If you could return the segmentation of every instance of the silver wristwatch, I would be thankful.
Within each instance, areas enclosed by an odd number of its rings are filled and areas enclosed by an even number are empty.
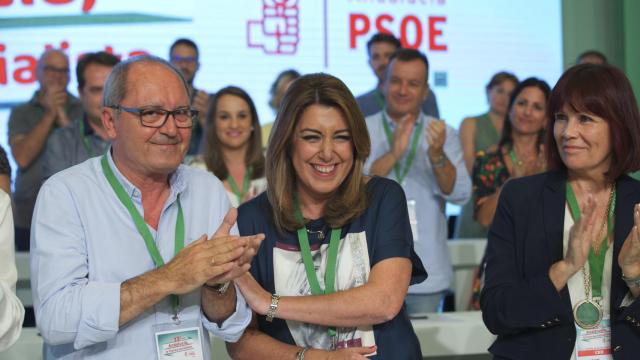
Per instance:
[[[630,278],[626,277],[623,273],[622,278],[623,280],[629,288],[634,288],[632,287],[639,288],[640,288],[640,277],[632,278]]]
[[[271,303],[268,310],[267,311],[265,320],[268,322],[272,322],[275,316],[278,307],[278,303],[280,298],[281,297],[276,294],[272,294],[271,299]]]

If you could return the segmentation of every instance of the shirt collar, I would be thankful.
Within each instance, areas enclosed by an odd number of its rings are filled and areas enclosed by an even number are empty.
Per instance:
[[[131,198],[141,202],[141,191],[126,178],[119,170],[115,164],[112,154],[112,148],[110,145],[106,153],[109,167],[111,167],[118,181],[122,184],[125,191],[129,196]],[[168,203],[174,202],[177,198],[186,188],[187,183],[186,179],[185,166],[181,164],[169,177],[170,194],[168,199]]]
[[[394,130],[396,125],[387,111],[387,110],[386,106],[381,112],[383,121],[386,121],[389,125],[392,130]],[[425,117],[424,112],[420,111],[416,124],[418,124],[421,122],[425,121]]]

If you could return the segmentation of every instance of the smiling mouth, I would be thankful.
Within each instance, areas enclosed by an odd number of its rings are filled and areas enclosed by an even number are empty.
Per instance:
[[[313,168],[317,171],[323,174],[329,174],[334,171],[335,167],[336,169],[336,164],[328,165],[322,165],[312,164]]]
[[[407,104],[411,102],[411,100],[408,96],[402,95],[395,95],[394,98],[395,102],[399,104]]]
[[[583,148],[577,146],[573,146],[565,145],[562,147],[565,152],[569,152],[570,153],[579,151],[583,149]]]
[[[153,145],[164,146],[174,146],[179,144],[181,142],[177,141],[171,142],[172,141],[168,141],[164,142],[152,142]]]

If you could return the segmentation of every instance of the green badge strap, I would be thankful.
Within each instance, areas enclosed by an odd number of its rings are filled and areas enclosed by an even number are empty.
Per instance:
[[[421,118],[417,124],[417,128],[415,128],[410,150],[405,160],[404,168],[401,168],[397,161],[394,166],[395,176],[398,183],[402,184],[404,179],[408,173],[412,165],[416,152],[417,148],[424,124]],[[390,148],[392,148],[393,144],[393,134],[387,120],[385,113],[383,111],[382,116],[382,121],[384,129]]]
[[[509,156],[514,167],[520,165],[519,163],[519,159],[518,159],[513,146],[511,146],[511,148],[509,151]]]
[[[305,225],[297,230],[298,239],[307,279],[312,293],[314,295],[330,294],[335,292],[335,275],[339,241],[340,241],[341,229],[337,228],[332,228],[331,233],[325,275],[325,290],[323,291],[320,287],[312,257],[308,236]],[[304,222],[297,195],[294,195],[295,219],[304,225]],[[336,331],[334,327],[329,327],[328,331],[330,338],[336,336]]]
[[[154,262],[156,268],[163,266],[164,262],[156,245],[147,225],[126,192],[123,186],[117,179],[108,162],[106,153],[101,160],[102,169],[105,176],[118,198],[128,211],[139,233],[142,237],[149,253]],[[174,255],[177,255],[184,247],[185,230],[184,223],[184,218],[179,196],[177,197],[178,212],[175,229],[175,246]],[[171,295],[171,300],[175,316],[177,314],[179,303],[179,297],[176,295]]]
[[[233,178],[232,178],[231,174],[228,175],[226,180],[227,180],[233,192],[236,196],[239,204],[242,203],[242,200],[247,193],[249,189],[252,172],[252,167],[249,167],[245,172],[243,179],[243,186],[242,191],[239,190],[237,185]]]
[[[608,245],[607,238],[613,233],[614,227],[613,221],[614,217],[616,200],[616,193],[615,184],[612,192],[608,212],[608,221],[607,219],[608,228],[607,233],[602,240],[602,242],[597,255],[591,246],[590,249],[588,258],[592,289],[592,297],[601,297],[601,287],[603,275],[605,257],[608,249]],[[566,196],[571,214],[575,222],[579,221],[581,216],[581,212],[574,192],[569,182],[566,182]]]
[[[374,99],[379,107],[380,110],[383,110],[385,107],[385,100],[383,95],[380,89],[376,89],[374,95]]]
[[[89,139],[85,134],[85,128],[84,119],[80,119],[79,121],[79,125],[80,137],[84,147],[89,157],[93,157],[95,156],[95,152],[93,147]]]

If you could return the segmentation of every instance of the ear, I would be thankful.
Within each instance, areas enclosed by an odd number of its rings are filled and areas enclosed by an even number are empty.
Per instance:
[[[101,117],[102,124],[109,138],[112,140],[116,138],[117,131],[116,130],[116,123],[115,125],[117,115],[116,114],[116,110],[114,109],[103,106],[102,108]]]
[[[376,73],[377,75],[376,70],[373,64],[373,60],[372,60],[371,56],[369,56],[367,62],[370,68],[374,73],[375,75]]]

